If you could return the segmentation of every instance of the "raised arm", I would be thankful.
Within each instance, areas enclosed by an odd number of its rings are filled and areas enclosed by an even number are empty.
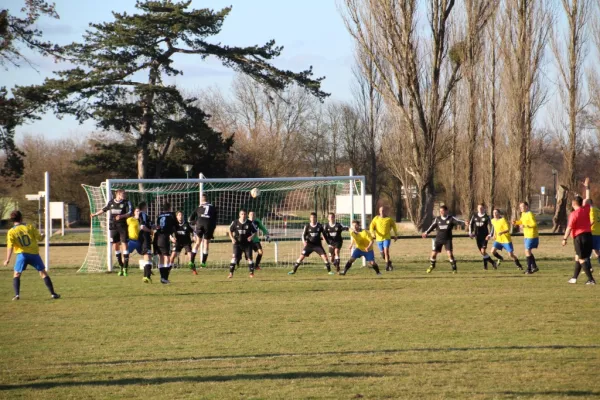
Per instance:
[[[588,200],[591,198],[591,194],[590,183],[589,177],[586,177],[585,181],[584,182],[585,189],[586,195],[585,199]]]

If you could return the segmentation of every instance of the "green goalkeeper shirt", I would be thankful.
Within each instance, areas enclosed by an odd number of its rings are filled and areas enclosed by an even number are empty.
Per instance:
[[[260,220],[261,219],[255,218],[252,222],[257,232],[260,230],[261,231],[263,235],[269,235],[269,233]],[[260,242],[260,239],[258,235],[254,235],[252,242],[256,243]]]

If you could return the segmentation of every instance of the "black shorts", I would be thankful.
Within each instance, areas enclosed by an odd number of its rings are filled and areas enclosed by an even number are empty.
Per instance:
[[[142,254],[148,254],[148,255],[152,254],[151,247],[152,247],[151,240],[151,236],[150,232],[141,231],[139,235],[139,239],[138,239],[141,245],[141,248]]]
[[[438,253],[442,252],[442,248],[445,248],[446,251],[453,251],[453,246],[452,239],[444,241],[433,240],[433,243],[432,250]]]
[[[477,248],[480,249],[486,249],[488,245],[487,235],[485,236],[476,236],[476,240]]]
[[[333,249],[337,249],[339,250],[341,249],[343,245],[343,241],[337,241],[339,242],[334,242],[328,243],[329,249],[331,253],[333,253]]]
[[[170,254],[170,238],[169,236],[164,234],[156,233],[155,236],[155,246],[154,253],[160,255],[165,256],[169,256]]]
[[[176,243],[174,249],[173,247],[173,252],[177,253],[181,253],[182,250],[185,250],[186,254],[190,254],[192,251],[191,243]]]
[[[252,248],[254,252],[259,252],[257,251],[262,250],[262,244],[259,242],[252,242]]]
[[[215,226],[210,225],[209,223],[205,223],[199,222],[196,227],[195,234],[201,239],[212,240],[214,236]]]
[[[114,229],[110,229],[110,235],[111,243],[127,243],[129,239],[128,234],[127,226],[119,224],[113,226]]]
[[[314,252],[321,256],[325,255],[326,253],[322,245],[319,245],[307,244],[302,251],[302,255],[306,257],[307,257]]]
[[[245,256],[246,260],[252,260],[253,250],[253,248],[252,243],[243,244],[241,243],[236,243],[232,245],[233,249],[233,258],[237,261],[241,260],[242,254]]]
[[[575,251],[579,259],[586,259],[590,257],[592,253],[593,247],[593,238],[591,232],[587,232],[579,235],[574,238],[574,245]]]

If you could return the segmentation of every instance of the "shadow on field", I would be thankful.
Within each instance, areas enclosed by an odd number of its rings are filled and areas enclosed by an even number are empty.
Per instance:
[[[510,396],[509,398],[513,396],[517,398],[527,397],[542,396],[549,396],[572,397],[594,397],[598,398],[600,396],[600,392],[596,391],[587,391],[569,390],[564,391],[554,391],[532,392],[518,392],[508,391],[497,393],[506,396]]]
[[[587,350],[592,349],[600,349],[600,345],[543,345],[539,346],[504,346],[448,348],[418,348],[356,351],[338,351],[306,353],[272,353],[249,355],[213,356],[178,358],[167,358],[136,360],[126,360],[104,361],[81,362],[67,363],[59,364],[66,366],[88,366],[111,365],[136,364],[168,362],[178,363],[191,362],[232,360],[243,359],[261,359],[295,357],[309,357],[363,355],[376,355],[395,354],[415,352],[430,352],[434,353],[443,352],[497,351],[549,350],[583,349]]]
[[[20,389],[50,389],[60,387],[95,386],[114,386],[137,385],[153,385],[173,383],[187,383],[220,382],[246,380],[284,380],[307,379],[340,378],[375,377],[380,375],[372,374],[345,372],[292,372],[288,373],[258,374],[242,374],[223,376],[182,376],[166,377],[144,378],[123,378],[111,380],[65,381],[37,382],[9,385],[0,385],[0,391]]]

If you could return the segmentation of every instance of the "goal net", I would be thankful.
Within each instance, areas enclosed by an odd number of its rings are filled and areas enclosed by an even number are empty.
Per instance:
[[[328,212],[335,212],[339,222],[348,226],[352,219],[357,219],[366,227],[366,211],[371,209],[364,194],[364,177],[358,176],[341,177],[228,179],[107,180],[98,187],[82,185],[87,194],[92,214],[101,209],[112,196],[113,191],[123,188],[134,207],[144,200],[148,205],[148,214],[151,221],[155,222],[162,205],[166,202],[170,203],[173,211],[181,211],[186,221],[199,205],[201,194],[207,195],[209,201],[217,210],[217,226],[209,249],[207,268],[224,268],[229,266],[232,254],[232,246],[227,234],[231,222],[237,218],[240,209],[254,212],[269,232],[271,242],[266,242],[263,232],[259,233],[264,252],[261,266],[272,267],[289,267],[299,256],[302,249],[301,234],[311,212],[317,212],[319,222],[326,225]],[[78,272],[103,272],[112,270],[113,261],[108,240],[108,221],[105,215],[92,219],[89,248],[86,259]],[[305,265],[322,266],[322,260],[315,254],[304,261]],[[190,257],[182,252],[179,257],[179,264],[186,264]],[[342,250],[342,259],[349,258],[348,241]],[[137,265],[137,255],[131,255],[130,266]],[[251,191],[258,188],[259,195],[252,198]],[[240,267],[246,268],[246,263],[242,260]],[[345,232],[345,239],[349,241],[349,235]]]

